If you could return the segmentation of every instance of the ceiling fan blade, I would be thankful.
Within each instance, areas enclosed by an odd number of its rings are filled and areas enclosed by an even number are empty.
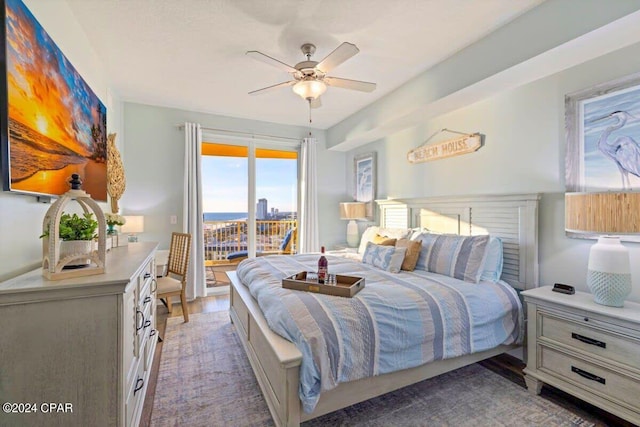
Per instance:
[[[294,80],[290,81],[284,82],[270,86],[260,89],[249,92],[249,95],[256,95],[265,93],[280,88],[294,85],[297,82]]]
[[[273,66],[287,72],[291,73],[295,73],[299,72],[295,68],[276,59],[257,51],[247,51],[246,55],[265,63]]]
[[[310,101],[310,107],[316,109],[316,108],[320,108],[322,105],[320,97],[313,99]]]
[[[333,77],[326,77],[322,80],[330,86],[366,92],[371,92],[376,89],[376,83],[367,82]]]
[[[353,44],[346,42],[344,42],[326,57],[314,67],[326,74],[334,68],[353,56],[359,52],[359,49]]]

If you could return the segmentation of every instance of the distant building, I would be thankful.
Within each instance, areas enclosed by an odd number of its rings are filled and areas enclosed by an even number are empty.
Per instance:
[[[268,213],[267,199],[263,198],[262,198],[258,200],[258,201],[256,209],[256,219],[260,220],[264,220],[267,219]]]

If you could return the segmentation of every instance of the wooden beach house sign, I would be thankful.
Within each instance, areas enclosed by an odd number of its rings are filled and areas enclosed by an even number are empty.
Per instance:
[[[408,152],[407,158],[410,163],[417,163],[441,159],[469,153],[476,151],[482,146],[482,139],[480,134],[475,133],[473,134],[465,134],[460,137],[436,143],[425,144]],[[442,129],[439,133],[443,131],[450,131],[446,129]],[[432,138],[430,137],[427,141]]]

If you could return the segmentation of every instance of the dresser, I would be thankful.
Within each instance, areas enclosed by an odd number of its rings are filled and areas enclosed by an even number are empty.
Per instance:
[[[528,390],[539,395],[543,383],[551,385],[635,424],[640,424],[640,304],[625,301],[624,308],[608,307],[594,303],[592,294],[581,292],[570,295],[554,292],[547,286],[522,292],[527,308],[527,365],[524,371]]]
[[[40,268],[0,284],[0,398],[3,408],[0,414],[0,426],[137,426],[140,419],[157,339],[155,320],[156,290],[154,255],[158,244],[146,242],[111,249],[106,256],[106,273],[50,282],[43,277]]]

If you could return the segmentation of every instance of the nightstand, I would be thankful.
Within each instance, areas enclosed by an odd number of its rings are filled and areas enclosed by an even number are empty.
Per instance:
[[[592,294],[581,292],[570,295],[553,292],[551,285],[522,292],[527,308],[527,365],[524,371],[527,387],[532,393],[539,394],[543,384],[549,384],[635,424],[640,424],[640,304],[627,301],[622,309],[595,304]]]

